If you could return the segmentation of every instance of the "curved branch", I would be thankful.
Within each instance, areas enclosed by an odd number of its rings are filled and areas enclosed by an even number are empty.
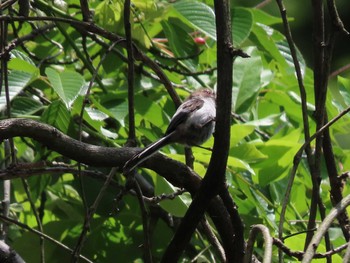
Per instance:
[[[272,248],[273,240],[271,236],[267,227],[261,224],[256,224],[258,225],[253,225],[250,232],[248,242],[247,241],[247,246],[245,258],[244,262],[247,263],[251,262],[251,259],[253,255],[253,247],[257,236],[260,231],[262,233],[265,244],[263,263],[267,263],[272,262]]]
[[[127,160],[129,160],[140,149],[127,147],[119,148],[112,148],[92,145],[75,140],[62,133],[52,126],[29,119],[17,118],[19,119],[8,119],[0,121],[0,142],[5,139],[15,137],[29,137],[44,145],[50,149],[76,161],[93,166],[118,167],[122,168]],[[184,188],[194,196],[198,189],[202,179],[192,170],[184,164],[169,158],[164,155],[157,153],[147,160],[140,166],[153,170],[163,177],[176,187]],[[234,236],[234,232],[227,209],[221,199],[217,197],[212,200],[209,205],[208,212],[216,227],[222,240],[225,251],[229,251],[232,246],[232,240]],[[12,179],[11,175],[5,175],[0,173],[0,179]]]
[[[48,148],[76,161],[89,165],[100,167],[106,166],[109,167],[123,167],[124,163],[132,157],[132,156],[141,149],[127,147],[119,148],[115,148],[92,145],[73,139],[62,133],[57,129],[49,125],[28,119],[17,118],[19,119],[8,119],[0,121],[0,141],[8,138],[19,137],[29,137],[39,142]],[[193,194],[195,193],[199,186],[201,179],[196,173],[183,164],[158,153],[141,165],[146,168],[153,170],[177,187],[184,188]]]
[[[344,211],[346,207],[350,205],[350,195],[349,195],[342,199],[342,200],[339,204],[332,209],[328,215],[323,221],[314,235],[305,252],[305,254],[302,263],[306,263],[310,262],[313,258],[317,248],[323,236],[328,230],[328,229],[333,221],[337,218],[337,216]]]
[[[4,241],[0,241],[0,260],[1,262],[14,263],[25,263],[25,262],[17,252],[7,245]]]

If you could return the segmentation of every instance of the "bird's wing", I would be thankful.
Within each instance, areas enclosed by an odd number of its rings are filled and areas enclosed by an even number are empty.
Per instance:
[[[201,99],[197,99],[193,98],[192,99],[184,102],[177,110],[172,118],[166,131],[166,134],[169,134],[175,130],[178,125],[186,121],[190,113],[201,108],[205,102]]]

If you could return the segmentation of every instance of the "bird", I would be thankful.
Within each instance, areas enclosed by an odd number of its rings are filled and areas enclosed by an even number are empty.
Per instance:
[[[132,156],[125,164],[123,168],[124,174],[128,174],[163,147],[166,145],[174,143],[179,143],[188,147],[201,145],[210,138],[213,133],[215,128],[216,108],[216,98],[215,93],[213,90],[206,88],[199,88],[191,93],[189,97],[180,105],[171,119],[164,136],[147,146],[139,152]]]

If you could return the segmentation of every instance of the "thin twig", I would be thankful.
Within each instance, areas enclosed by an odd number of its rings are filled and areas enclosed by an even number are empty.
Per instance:
[[[86,236],[90,226],[90,223],[96,210],[97,210],[98,206],[110,183],[113,177],[117,171],[117,168],[112,168],[106,180],[100,190],[94,202],[90,208],[89,209],[88,213],[85,218],[83,226],[83,229],[81,233],[75,248],[72,254],[72,262],[77,262],[78,259],[82,248],[86,239]]]
[[[283,250],[284,253],[291,257],[293,257],[301,261],[305,253],[304,251],[293,251],[280,240],[276,238],[273,238],[273,245],[277,246],[279,249]],[[345,249],[347,248],[348,244],[344,244],[336,248],[330,250],[323,253],[315,253],[313,258],[316,259],[326,258],[339,253]]]
[[[221,262],[226,262],[226,258],[225,251],[217,237],[214,233],[207,219],[205,217],[201,220],[201,224],[203,228],[203,231],[207,237],[212,247],[215,248],[216,251]]]
[[[339,31],[345,33],[343,34],[348,35],[350,34],[346,29],[339,15],[336,5],[335,0],[327,0],[327,4],[329,12],[331,17],[332,23],[335,29],[335,31]]]
[[[319,226],[317,231],[314,235],[305,252],[305,254],[303,258],[302,263],[307,263],[311,262],[314,257],[315,252],[321,240],[324,235],[328,230],[332,223],[339,215],[341,213],[346,209],[346,207],[350,205],[350,195],[349,195],[344,198],[343,198],[341,202],[331,210],[327,216]]]
[[[14,49],[26,42],[32,40],[39,35],[42,34],[47,31],[52,29],[55,25],[52,23],[36,29],[34,29],[28,34],[17,38],[11,41],[4,49],[4,51],[1,51],[0,54],[0,59],[7,55]]]
[[[0,220],[2,220],[4,222],[11,223],[16,225],[33,233],[34,233],[40,237],[41,237],[64,249],[70,252],[71,254],[73,251],[73,250],[67,246],[53,238],[37,230],[32,228],[27,225],[17,221],[17,220],[7,217],[4,216],[0,214]],[[94,262],[90,260],[83,256],[79,255],[79,258],[84,260],[89,263],[93,263]]]
[[[38,225],[39,231],[44,234],[43,227],[41,220],[39,216],[33,200],[31,194],[29,185],[26,179],[22,178],[21,177],[21,181],[26,194],[35,218]],[[40,237],[40,246],[41,258],[41,262],[44,263],[45,261],[45,255],[44,238],[42,237]]]
[[[79,120],[80,118],[79,124],[79,128],[78,132],[79,136],[79,141],[82,141],[82,126],[84,118],[84,113],[86,105],[89,100],[90,93],[94,82],[98,75],[98,72],[102,64],[110,52],[115,46],[118,42],[117,40],[116,42],[112,43],[112,44],[103,55],[99,62],[99,64],[94,69],[93,74],[88,86],[87,90],[85,94],[80,113]],[[82,191],[82,197],[84,208],[85,206],[86,213],[88,213],[87,204],[85,196],[86,196],[85,192],[85,188],[83,183],[83,179],[80,175],[81,173],[81,169],[80,162],[78,166],[79,174],[78,178],[80,185],[80,187]],[[92,67],[94,66],[91,63]],[[88,59],[88,55],[86,59]]]
[[[162,202],[160,201],[168,200],[172,200],[179,196],[180,195],[186,192],[186,190],[185,189],[181,189],[173,193],[169,194],[164,194],[164,193],[160,195],[152,197],[143,197],[145,201],[151,203],[156,204]]]
[[[277,0],[277,2],[281,15],[283,22],[286,37],[291,53],[297,77],[298,85],[301,98],[302,110],[302,114],[304,130],[304,136],[306,141],[308,141],[310,137],[307,106],[307,97],[303,81],[303,78],[299,62],[297,56],[296,48],[293,39],[287,16],[287,13],[284,4],[282,0]],[[289,180],[285,195],[283,202],[280,218],[278,233],[280,239],[282,239],[283,233],[283,225],[285,220],[285,216],[287,205],[289,201],[290,194],[292,185],[294,180],[294,170],[293,173]],[[312,168],[311,163],[311,159],[312,155],[311,148],[308,144],[305,148],[310,168]],[[279,251],[279,262],[283,261],[282,260],[282,255]]]
[[[332,78],[337,76],[346,71],[350,69],[350,64],[348,64],[334,71],[330,74],[329,78]]]
[[[4,180],[3,183],[3,200],[1,201],[2,209],[2,214],[8,218],[10,205],[11,183],[10,180]],[[10,148],[10,144],[9,140],[5,140],[4,142],[4,146],[5,160],[4,167],[8,167],[10,166],[9,157],[11,155]],[[7,242],[8,228],[8,224],[4,222],[1,226],[0,240],[5,242],[6,243]]]
[[[255,6],[255,8],[260,9],[264,7],[272,2],[272,0],[265,0]]]
[[[131,6],[130,0],[125,0],[124,7],[124,26],[126,38],[127,61],[128,67],[128,76],[127,80],[128,86],[128,112],[129,124],[128,139],[126,145],[129,146],[136,146],[135,118],[134,105],[134,60],[132,36],[130,18],[130,4]]]
[[[144,244],[143,242],[144,254],[144,259],[146,263],[151,263],[153,262],[151,250],[150,230],[149,225],[149,214],[147,210],[143,199],[143,195],[140,186],[137,181],[138,180],[134,180],[134,187],[140,207],[141,211],[143,226]]]
[[[329,122],[326,124],[309,138],[309,140],[305,141],[303,145],[301,146],[297,152],[294,157],[292,170],[291,170],[287,187],[287,189],[291,189],[293,184],[297,169],[301,160],[301,157],[305,149],[317,136],[321,136],[323,132],[345,115],[349,112],[350,112],[350,105],[349,107],[340,113]],[[285,200],[283,203],[281,214],[282,214],[283,210],[285,214],[285,212],[288,204]],[[279,237],[282,241],[283,237],[281,234],[282,238]],[[282,232],[281,232],[283,235],[283,228],[282,226]],[[287,198],[284,199],[287,200]]]
[[[350,242],[348,242],[347,247],[345,254],[343,258],[343,263],[347,263],[350,262]]]

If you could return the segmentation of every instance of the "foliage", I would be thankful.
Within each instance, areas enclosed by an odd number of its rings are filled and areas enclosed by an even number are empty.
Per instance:
[[[28,41],[11,49],[8,67],[8,86],[12,117],[22,117],[39,120],[55,127],[73,138],[82,138],[89,143],[120,148],[128,139],[128,119],[126,50],[117,43],[113,51],[107,50],[113,43],[99,34],[82,34],[71,23],[49,22],[43,16],[68,18],[74,21],[82,20],[78,0],[50,1],[34,0],[29,15],[42,21],[11,21],[8,25],[8,42],[33,34],[33,30],[50,27]],[[282,23],[282,19],[270,15],[259,9],[234,7],[232,11],[233,44],[248,53],[251,58],[237,58],[234,64],[233,103],[232,110],[235,114],[232,120],[230,154],[227,166],[227,181],[231,195],[245,224],[247,238],[251,224],[265,224],[273,235],[277,237],[282,204],[293,164],[293,158],[305,140],[300,93],[290,50],[284,35],[272,27]],[[216,42],[215,19],[212,1],[169,1],[135,0],[132,4],[131,22],[133,39],[142,52],[158,64],[175,87],[181,98],[185,98],[190,91],[201,86],[216,87]],[[68,172],[45,174],[28,178],[31,197],[41,217],[44,233],[74,249],[83,227],[85,201],[88,207],[93,203],[102,185],[101,181],[86,177],[80,178]],[[94,215],[82,254],[95,262],[124,262],[141,261],[143,237],[141,212],[136,197],[126,194],[118,204],[113,203],[120,188],[110,187]],[[136,60],[135,69],[135,120],[137,140],[142,147],[162,136],[175,109],[174,104],[161,83],[151,69]],[[283,236],[301,233],[307,228],[312,186],[310,173],[304,154],[297,171],[285,217]],[[105,30],[124,36],[124,2],[119,0],[89,1],[89,7],[93,12],[93,23]],[[78,163],[49,150],[29,138],[15,138],[16,155],[20,163],[38,162],[42,160],[76,167]],[[347,115],[334,124],[330,129],[339,175],[350,169],[348,128],[350,120]],[[10,245],[28,262],[40,262],[39,237],[12,224],[9,234]],[[326,104],[329,121],[349,106],[350,80],[339,76],[331,81]],[[10,215],[32,228],[39,227],[20,179],[14,179]],[[152,230],[152,253],[156,261],[160,259],[175,229],[164,220],[156,218]],[[307,97],[308,117],[311,131],[315,133],[313,72],[298,51],[298,58],[301,65]],[[205,237],[198,233],[192,237],[191,247],[196,253],[183,255],[184,263],[196,255],[201,262],[218,261],[217,255]],[[189,194],[182,194],[171,200],[160,201],[160,207],[176,219],[184,215],[191,200]],[[153,187],[156,195],[170,194],[177,190],[163,178],[148,170],[142,170],[143,175]],[[45,241],[46,262],[66,262],[71,258],[70,253],[55,245]],[[194,147],[194,170],[203,177],[210,158],[210,151]],[[333,207],[329,199],[330,185],[323,159],[321,169],[322,176],[320,193],[327,212]],[[303,250],[305,239],[304,233],[286,239],[285,244],[292,250]],[[178,145],[171,145],[161,151],[170,157],[184,162],[184,149]],[[335,248],[343,243],[344,238],[337,224],[330,229],[330,239]],[[1,118],[7,118],[4,80],[0,101]],[[3,13],[16,14],[19,7],[17,3]],[[119,185],[124,185],[125,179],[120,173],[115,178]],[[350,194],[350,188],[344,185],[343,196]],[[332,256],[334,262],[340,262],[341,254]],[[0,148],[1,161],[5,159],[5,150]],[[86,167],[107,173],[107,169]],[[285,255],[286,261],[293,262],[293,258]],[[203,146],[212,147],[212,139]],[[277,248],[274,248],[274,262],[277,258]],[[317,223],[322,218],[317,215]]]

